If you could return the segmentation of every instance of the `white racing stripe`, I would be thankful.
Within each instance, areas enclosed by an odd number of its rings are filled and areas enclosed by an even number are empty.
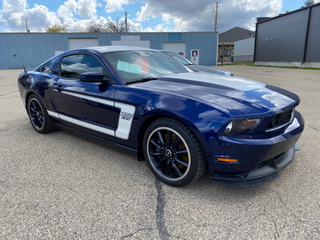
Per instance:
[[[70,122],[83,127],[96,131],[109,135],[114,136],[114,131],[107,128],[105,128],[92,124],[82,121],[72,118],[69,117],[64,115],[58,114],[60,115],[60,119],[64,120],[68,122]]]
[[[103,133],[109,135],[113,136],[115,135],[115,131],[92,124],[79,120],[63,115],[64,114],[59,114],[55,112],[51,111],[47,111],[50,116],[61,119],[62,120],[75,124],[79,126],[81,126],[92,130]]]
[[[73,96],[80,98],[85,99],[96,102],[110,106],[114,106],[114,101],[106,100],[100,98],[92,97],[85,95],[69,92],[62,91],[61,93]]]
[[[266,86],[266,84],[257,81],[241,78],[222,75],[205,73],[201,72],[195,72],[193,73],[182,73],[169,75],[164,77],[164,78],[171,79],[175,79],[182,80],[180,79],[195,81],[200,83],[198,84],[205,83],[214,84],[231,88],[242,91],[248,91],[262,88]]]
[[[47,110],[48,113],[51,117],[60,118],[59,114],[55,112]]]
[[[115,107],[120,108],[121,110],[119,117],[118,127],[115,134],[116,137],[119,138],[127,140],[129,138],[130,130],[131,132],[131,127],[135,111],[135,107],[131,105],[115,102]]]
[[[61,92],[61,93],[88,100],[103,104],[110,106],[113,106],[120,109],[119,119],[118,124],[117,130],[115,131],[108,128],[103,127],[73,118],[67,116],[62,114],[57,113],[53,111],[47,111],[50,116],[72,123],[79,126],[83,127],[112,136],[114,136],[121,139],[128,140],[131,130],[132,123],[135,111],[135,106],[127,104],[117,102],[84,95],[75,93],[65,92]]]

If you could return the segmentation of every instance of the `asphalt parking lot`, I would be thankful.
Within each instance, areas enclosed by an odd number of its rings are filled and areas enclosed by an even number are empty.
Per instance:
[[[301,150],[297,152],[293,163],[280,172],[280,177],[263,185],[242,189],[237,189],[210,182],[206,176],[184,188],[172,188],[156,180],[144,162],[138,162],[135,157],[118,150],[95,143],[63,131],[58,131],[45,135],[37,134],[31,126],[19,95],[17,85],[17,78],[22,70],[0,70],[0,234],[0,239],[320,239],[320,106],[320,70],[310,70],[237,66],[223,66],[236,76],[248,78],[285,88],[298,94],[301,99],[301,105],[296,109],[304,115],[306,128],[299,142]]]

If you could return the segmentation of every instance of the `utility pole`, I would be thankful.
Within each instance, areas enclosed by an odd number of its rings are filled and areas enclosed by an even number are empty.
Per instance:
[[[126,34],[128,31],[127,18],[127,12],[125,12],[125,30]]]
[[[218,8],[218,2],[216,2],[216,6],[215,17],[215,25],[214,32],[217,32],[217,22]]]
[[[26,23],[26,30],[28,34],[30,31],[28,28],[28,19],[25,19]]]
[[[221,60],[221,66],[223,66],[224,62],[224,41],[222,44],[222,53],[221,57],[222,55]]]

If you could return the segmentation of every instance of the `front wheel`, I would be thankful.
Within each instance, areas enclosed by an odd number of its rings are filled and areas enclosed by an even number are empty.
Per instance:
[[[186,185],[201,177],[206,169],[206,164],[202,148],[198,140],[192,132],[183,124],[175,120],[167,118],[163,118],[155,121],[146,130],[143,140],[143,145],[144,155],[149,167],[156,177],[165,183],[172,186],[181,187]]]
[[[54,123],[52,119],[48,114],[43,104],[39,98],[39,97],[34,94],[32,94],[28,99],[27,105],[27,109],[30,121],[34,129],[39,133],[48,133],[54,130],[55,128]]]

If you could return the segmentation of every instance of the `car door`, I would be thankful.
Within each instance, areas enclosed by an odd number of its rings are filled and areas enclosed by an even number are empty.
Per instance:
[[[117,117],[120,113],[120,109],[116,108],[113,100],[117,86],[110,81],[107,83],[102,83],[80,82],[80,75],[85,72],[94,72],[103,73],[105,77],[111,79],[110,75],[98,58],[89,54],[74,54],[62,58],[60,65],[60,76],[53,85],[52,93],[53,104],[56,111],[57,112],[52,114],[62,120],[64,124],[96,135],[100,135],[105,138],[114,140],[115,131],[118,125],[118,121]]]

